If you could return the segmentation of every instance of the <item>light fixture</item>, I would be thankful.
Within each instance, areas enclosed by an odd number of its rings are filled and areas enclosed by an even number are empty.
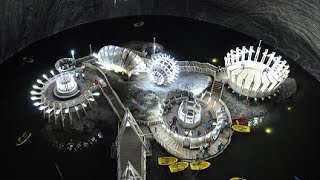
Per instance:
[[[42,111],[43,110],[48,106],[40,106],[39,109],[40,110]]]
[[[88,98],[89,101],[95,101],[94,98]]]
[[[59,109],[55,112],[55,114],[59,114],[61,110],[61,108]]]
[[[91,94],[94,96],[99,96],[101,94],[99,92],[95,92]]]
[[[49,79],[44,73],[42,77],[47,80],[49,80]]]
[[[37,79],[37,81],[38,83],[43,85],[45,83],[39,79]]]
[[[33,96],[29,99],[33,100],[37,100],[41,99],[41,97]]]
[[[30,91],[31,94],[34,95],[40,95],[42,93],[34,91]]]
[[[42,90],[42,88],[38,87],[40,86],[35,85],[31,86],[35,89]]]
[[[76,59],[74,57],[75,51],[73,50],[71,50],[71,54],[73,59]]]
[[[51,75],[54,76],[55,75],[53,70],[50,70]]]
[[[37,106],[38,106],[42,104],[44,103],[36,102],[32,105]]]

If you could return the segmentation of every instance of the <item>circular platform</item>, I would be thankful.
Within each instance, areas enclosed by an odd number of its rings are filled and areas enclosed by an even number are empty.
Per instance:
[[[167,131],[174,134],[173,138],[177,141],[183,146],[188,148],[197,147],[202,143],[211,142],[216,140],[220,133],[224,131],[224,129],[229,128],[232,123],[230,113],[227,113],[228,109],[222,102],[217,100],[212,97],[204,97],[203,99],[195,98],[199,103],[202,107],[201,112],[201,119],[198,126],[190,127],[182,126],[181,123],[174,122],[174,116],[178,117],[179,105],[189,97],[179,97],[171,100],[166,105],[166,107],[171,106],[171,109],[164,111],[163,119],[164,125]]]

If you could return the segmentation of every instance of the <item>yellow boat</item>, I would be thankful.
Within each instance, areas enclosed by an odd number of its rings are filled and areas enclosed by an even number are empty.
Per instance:
[[[210,162],[204,161],[199,161],[201,162],[197,161],[192,162],[190,164],[191,170],[202,170],[208,168],[211,164]]]
[[[246,179],[239,177],[234,177],[229,180],[246,180]]]
[[[30,138],[31,134],[29,131],[27,131],[23,133],[18,139],[16,143],[16,146],[19,146],[23,144]]]
[[[170,172],[173,173],[185,170],[188,166],[190,164],[187,162],[176,162],[175,164],[169,165]]]
[[[179,159],[175,157],[171,157],[169,156],[167,157],[158,157],[158,165],[170,165],[175,164],[178,160]]]
[[[231,125],[232,129],[238,132],[247,133],[249,133],[251,130],[249,126],[241,125],[232,125],[232,127]]]

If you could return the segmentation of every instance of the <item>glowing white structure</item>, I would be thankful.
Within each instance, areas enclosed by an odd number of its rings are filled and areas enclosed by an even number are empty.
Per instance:
[[[79,92],[77,84],[74,79],[74,73],[69,72],[65,72],[56,76],[56,86],[54,89],[54,95],[60,98],[69,98],[76,95]]]
[[[101,48],[98,53],[98,63],[102,66],[100,67],[107,70],[111,70],[117,72],[121,72],[126,74],[129,76],[133,75],[132,74],[136,75],[140,72],[146,71],[146,66],[143,60],[133,51],[125,48],[112,45],[108,45]]]
[[[290,71],[289,69],[289,65],[286,65],[286,60],[281,60],[282,56],[275,56],[275,52],[269,53],[267,48],[263,53],[260,53],[261,49],[260,44],[256,50],[251,45],[248,50],[244,45],[241,50],[238,46],[234,51],[233,49],[229,52],[227,54],[224,59],[227,73],[228,81],[229,86],[235,91],[240,94],[252,98],[259,98],[270,97],[277,89],[282,82],[287,78]]]
[[[179,66],[177,65],[175,60],[168,55],[166,54],[161,53],[153,56],[152,55],[151,66],[148,71],[149,77],[152,82],[158,85],[166,85],[172,82],[177,78],[179,71]]]
[[[90,86],[79,91],[78,85],[73,76],[75,71],[65,72],[59,74],[55,74],[53,70],[50,71],[51,77],[43,75],[43,80],[37,79],[37,83],[32,86],[33,90],[31,92],[31,100],[34,101],[33,105],[37,107],[43,114],[43,118],[47,117],[49,122],[51,117],[54,117],[54,122],[57,126],[59,118],[62,126],[65,126],[65,120],[68,119],[71,125],[73,122],[73,113],[80,119],[79,111],[83,111],[86,115],[86,108],[89,107],[94,108],[90,103],[95,101],[94,96],[99,96],[99,92],[93,92],[96,88],[96,86]]]
[[[193,100],[189,100],[187,97],[187,100],[183,101],[180,105],[178,112],[178,122],[182,127],[187,128],[193,128],[197,126],[201,123],[201,106],[195,99]]]

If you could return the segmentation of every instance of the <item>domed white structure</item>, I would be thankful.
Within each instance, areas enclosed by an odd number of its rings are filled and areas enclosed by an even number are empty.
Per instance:
[[[186,100],[181,102],[178,112],[178,122],[182,127],[187,128],[193,128],[197,126],[201,123],[201,106],[199,102],[198,102],[193,98],[191,99],[187,98]]]
[[[74,79],[74,73],[70,72],[66,72],[59,74],[55,77],[56,79],[56,85],[54,89],[54,94],[56,97],[63,98],[69,98],[74,96],[79,92],[77,84]]]
[[[125,48],[112,45],[108,45],[101,48],[98,53],[98,62],[104,69],[111,70],[117,72],[121,72],[126,74],[129,76],[133,75],[132,74],[136,75],[140,72],[146,71],[146,66],[143,60],[133,51]]]
[[[179,67],[176,63],[176,62],[173,58],[166,54],[161,53],[153,56],[152,55],[151,66],[148,71],[150,80],[154,83],[158,85],[166,85],[174,81],[178,75],[179,71]]]
[[[290,71],[289,69],[289,65],[286,64],[287,60],[281,60],[282,56],[275,56],[276,52],[269,53],[269,50],[267,48],[262,54],[260,44],[256,50],[251,45],[248,50],[244,45],[241,49],[237,46],[236,50],[232,50],[228,52],[224,59],[227,73],[228,81],[229,86],[235,91],[240,94],[252,98],[262,98],[267,97],[273,94],[285,79],[287,78]]]

